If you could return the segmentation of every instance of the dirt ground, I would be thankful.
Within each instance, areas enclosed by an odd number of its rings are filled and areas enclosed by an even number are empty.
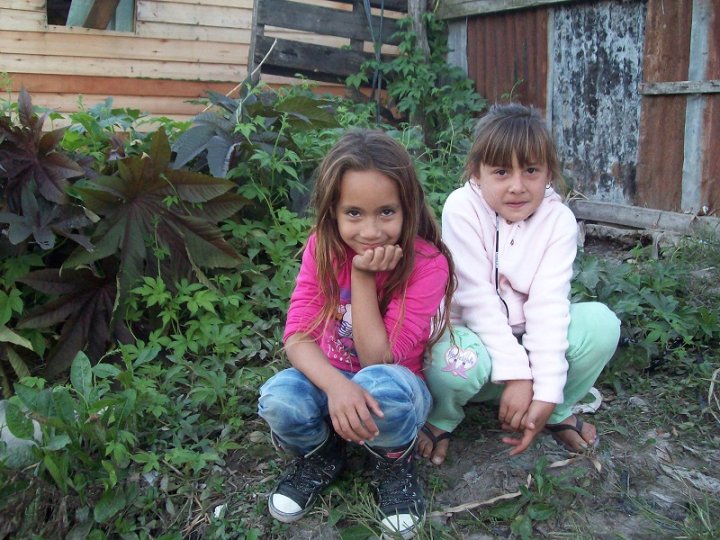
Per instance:
[[[679,434],[677,430],[663,425],[662,417],[656,415],[650,398],[634,395],[619,397],[608,394],[599,411],[586,419],[596,425],[602,440],[594,453],[581,456],[569,454],[548,436],[541,436],[527,452],[509,459],[499,430],[492,428],[495,410],[489,405],[469,406],[468,416],[455,433],[447,462],[439,468],[419,459],[418,464],[430,505],[428,519],[433,525],[426,528],[421,538],[457,538],[477,540],[515,537],[507,519],[501,520],[492,510],[504,506],[515,513],[522,499],[512,496],[533,477],[529,490],[541,502],[555,507],[549,518],[533,522],[532,538],[644,539],[659,538],[699,538],[704,536],[690,532],[704,529],[693,524],[699,517],[693,508],[720,499],[720,429],[708,424],[710,436],[698,438],[699,433]],[[333,515],[328,510],[335,504],[342,505],[342,498],[331,491],[311,514],[296,524],[273,528],[270,537],[298,540],[343,538],[342,529],[352,525],[353,511],[334,526],[329,525]],[[235,471],[260,488],[247,501],[246,509],[264,513],[266,498],[285,460],[258,447],[259,455],[250,462],[246,461]],[[357,454],[341,483],[346,486],[363,465]],[[545,485],[552,484],[543,499],[538,494],[538,476]],[[543,457],[548,461],[543,472],[531,474]],[[489,505],[480,504],[503,494],[510,498]],[[718,516],[705,515],[711,525],[717,526]],[[270,518],[257,516],[266,525]]]

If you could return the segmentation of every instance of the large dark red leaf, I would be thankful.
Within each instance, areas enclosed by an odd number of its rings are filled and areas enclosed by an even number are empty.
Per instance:
[[[69,200],[66,194],[69,179],[81,176],[84,172],[81,166],[56,149],[62,139],[64,128],[43,134],[43,127],[47,114],[39,116],[33,113],[31,100],[29,95],[23,88],[18,99],[18,117],[21,125],[15,126],[6,118],[0,119],[0,131],[2,138],[0,145],[0,166],[8,178],[5,194],[8,208],[11,212],[19,214],[21,205],[21,193],[26,186],[32,186],[47,200],[57,204],[67,204]]]
[[[79,350],[85,350],[91,359],[96,360],[104,353],[113,334],[110,326],[117,293],[114,273],[110,272],[103,276],[98,276],[86,269],[64,271],[61,275],[57,268],[32,272],[19,281],[47,294],[62,294],[59,297],[31,311],[18,323],[18,328],[49,328],[64,322],[58,341],[46,358],[46,375],[51,376],[65,370],[70,364]]]

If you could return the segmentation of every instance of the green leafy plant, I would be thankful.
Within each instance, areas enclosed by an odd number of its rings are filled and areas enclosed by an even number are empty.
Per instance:
[[[17,320],[22,316],[26,309],[29,300],[28,291],[23,289],[18,279],[26,274],[33,268],[42,266],[43,262],[41,256],[30,253],[12,256],[5,251],[5,256],[0,258],[0,381],[3,395],[8,396],[12,394],[11,377],[14,373],[15,379],[30,375],[30,369],[27,354],[44,354],[44,341],[38,332],[19,331],[16,327]],[[0,243],[0,254],[4,251]]]
[[[213,506],[226,499],[227,487],[217,473],[227,456],[237,449],[244,418],[254,413],[254,404],[248,403],[246,395],[271,373],[270,369],[238,368],[234,360],[211,357],[196,361],[179,357],[169,361],[160,347],[139,344],[125,346],[95,365],[82,352],[73,360],[68,383],[49,386],[44,379],[28,377],[15,384],[15,395],[6,404],[7,427],[17,438],[37,441],[32,447],[35,466],[9,470],[0,465],[0,477],[14,479],[10,485],[26,489],[0,489],[3,518],[15,533],[24,521],[29,531],[45,528],[46,521],[54,525],[53,533],[61,536],[107,532],[173,537],[190,524],[177,521],[199,499]],[[37,515],[10,515],[18,501],[43,508],[41,520]],[[46,501],[55,501],[62,496],[64,504],[47,506]],[[4,454],[0,447],[0,463]]]
[[[45,360],[45,374],[50,377],[66,369],[78,351],[84,349],[96,361],[105,351],[112,338],[127,342],[131,336],[122,322],[122,310],[129,290],[143,274],[153,275],[164,273],[173,280],[201,273],[201,268],[234,267],[243,259],[225,240],[215,224],[235,213],[246,203],[245,199],[231,192],[234,183],[197,173],[169,168],[171,152],[164,130],[160,129],[151,138],[148,154],[128,156],[116,161],[117,171],[111,175],[101,175],[77,183],[72,191],[98,219],[91,234],[91,243],[79,238],[80,247],[73,253],[59,257],[63,268],[51,268],[28,275],[21,282],[55,299],[26,311],[17,328],[48,329],[63,323],[59,338]]]
[[[426,13],[424,17],[430,50],[430,57],[426,58],[417,43],[417,35],[411,28],[411,18],[398,20],[401,29],[396,35],[399,39],[397,56],[386,62],[371,61],[364,64],[362,72],[347,79],[347,85],[354,88],[367,84],[372,73],[378,72],[385,81],[387,100],[384,104],[386,108],[397,109],[399,129],[395,136],[418,158],[416,163],[430,202],[438,213],[447,195],[459,183],[465,158],[472,143],[475,118],[486,107],[486,101],[475,91],[473,83],[461,69],[446,63],[448,49],[446,22],[437,18],[434,13]],[[419,125],[412,124],[415,117],[422,118]]]
[[[626,359],[638,365],[638,357],[642,363],[637,367],[652,368],[662,364],[677,367],[694,364],[694,351],[700,352],[715,347],[720,337],[720,328],[716,310],[707,302],[705,288],[701,283],[691,288],[687,279],[688,270],[680,254],[690,246],[684,246],[674,254],[676,265],[652,258],[648,248],[636,248],[633,252],[632,262],[620,262],[600,259],[581,252],[577,258],[573,286],[573,299],[577,301],[588,300],[597,300],[608,304],[622,321],[625,341],[632,346],[627,352]],[[645,353],[641,357],[633,353],[639,348]]]
[[[542,455],[537,461],[530,474],[531,481],[529,486],[519,486],[520,497],[500,503],[486,510],[482,515],[482,519],[488,519],[509,522],[511,532],[521,539],[526,540],[534,537],[533,528],[536,524],[550,520],[559,516],[568,508],[576,496],[589,496],[588,492],[576,483],[574,479],[584,474],[581,470],[552,474],[548,469],[548,458]]]
[[[179,137],[172,149],[176,152],[175,167],[181,167],[199,158],[198,168],[207,167],[212,175],[225,178],[229,170],[251,159],[259,150],[272,154],[298,150],[293,141],[293,134],[320,128],[336,127],[337,123],[329,109],[330,102],[321,98],[298,95],[282,96],[258,87],[250,87],[245,83],[240,99],[232,99],[215,92],[207,92],[209,110],[195,117],[192,126]]]
[[[446,63],[448,49],[447,38],[447,23],[430,12],[424,15],[430,49],[430,57],[426,58],[417,43],[417,35],[411,28],[411,18],[405,18],[398,21],[401,30],[395,36],[399,38],[398,55],[388,62],[371,61],[364,65],[364,71],[347,79],[347,85],[356,88],[368,82],[370,74],[377,69],[386,81],[387,94],[406,123],[413,114],[421,111],[426,122],[422,127],[425,132],[427,146],[434,148],[450,144],[455,139],[472,129],[474,118],[485,106],[485,101],[474,89],[472,82],[461,69]]]

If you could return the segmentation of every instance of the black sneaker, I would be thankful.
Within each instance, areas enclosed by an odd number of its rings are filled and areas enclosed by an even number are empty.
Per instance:
[[[338,477],[345,465],[345,442],[332,430],[325,442],[304,456],[298,457],[284,473],[275,489],[271,492],[268,502],[270,514],[276,519],[284,523],[291,523],[301,518],[310,511],[319,493]]]
[[[372,482],[376,489],[376,501],[381,514],[380,518],[384,534],[394,538],[401,537],[405,539],[413,538],[425,518],[426,508],[422,488],[416,475],[413,458],[414,446],[414,441],[408,446],[394,450],[367,447],[373,457],[373,478]]]

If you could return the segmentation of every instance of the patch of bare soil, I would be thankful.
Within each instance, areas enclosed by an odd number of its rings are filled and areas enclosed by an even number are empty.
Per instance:
[[[436,467],[423,460],[417,461],[429,504],[427,527],[417,538],[484,540],[499,538],[519,538],[511,530],[512,517],[498,517],[497,508],[518,503],[511,513],[527,514],[531,502],[550,510],[550,515],[532,522],[532,538],[632,539],[679,538],[714,538],[698,534],[704,527],[692,525],[699,519],[693,508],[712,501],[711,508],[720,497],[720,432],[709,416],[703,429],[690,429],[682,434],[664,424],[664,416],[655,409],[651,398],[632,395],[615,398],[604,403],[596,414],[582,416],[597,427],[601,438],[598,448],[589,455],[569,454],[549,436],[541,436],[529,450],[513,458],[507,456],[508,448],[500,440],[501,432],[494,427],[496,410],[488,405],[468,406],[468,416],[455,433],[446,464]],[[266,499],[285,460],[270,449],[266,451],[257,448],[268,460],[258,457],[245,464],[245,472],[257,489],[244,505],[246,513],[254,506],[259,529],[264,531],[263,537],[299,540],[342,538],[340,530],[353,525],[353,520],[346,518],[329,526],[330,509],[345,502],[336,494],[327,492],[314,511],[299,522],[288,526],[273,524],[266,511]],[[341,489],[352,483],[350,477],[363,475],[361,453],[355,453],[350,471],[343,476]],[[526,486],[534,499],[530,502],[517,496],[521,486]],[[538,473],[537,464],[544,459],[548,465]],[[706,516],[716,528],[719,516]],[[508,497],[490,504],[485,502],[500,496]],[[250,470],[256,464],[260,469]]]
[[[720,438],[716,435],[703,443],[680,436],[652,420],[649,402],[635,395],[605,405],[595,417],[585,416],[586,420],[595,424],[601,436],[600,444],[593,454],[574,456],[563,450],[548,436],[540,437],[532,448],[519,456],[508,458],[505,446],[499,439],[501,433],[490,430],[477,430],[471,425],[465,426],[451,444],[452,459],[433,473],[443,480],[447,488],[435,493],[434,518],[449,521],[460,517],[462,513],[442,513],[443,509],[479,502],[518,491],[543,455],[550,463],[542,475],[556,479],[554,492],[547,496],[564,500],[553,518],[534,523],[534,532],[538,537],[557,538],[640,539],[677,537],[691,510],[691,501],[717,500],[720,495]],[[511,534],[508,527],[494,527],[490,521],[482,527],[489,538],[505,538]],[[472,531],[482,524],[476,522],[465,529],[459,538],[475,538]],[[573,487],[580,487],[588,493],[573,495]],[[640,417],[634,427],[633,417]]]

